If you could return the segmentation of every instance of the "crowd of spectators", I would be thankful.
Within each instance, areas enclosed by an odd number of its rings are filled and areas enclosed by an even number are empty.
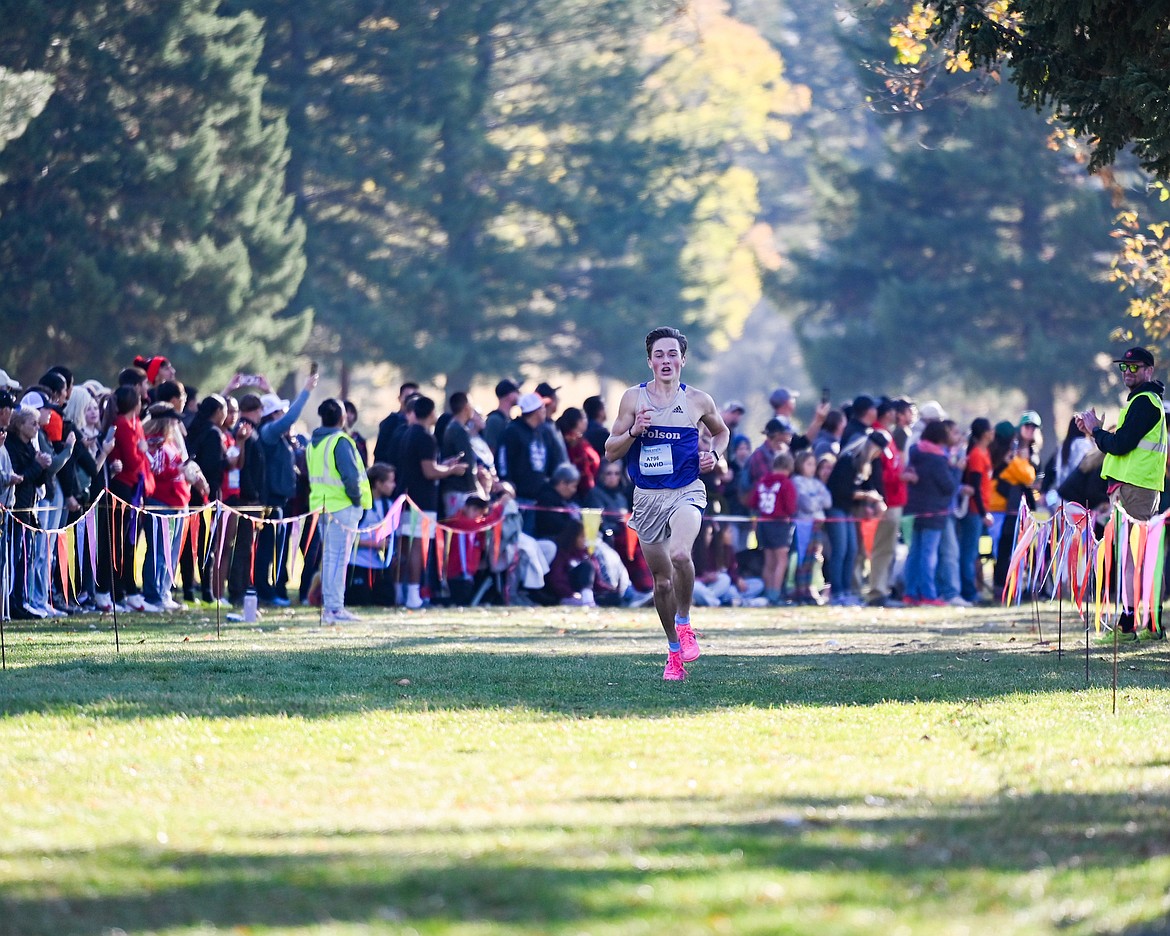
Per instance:
[[[6,616],[44,618],[97,609],[165,612],[198,602],[238,607],[249,590],[273,607],[316,600],[312,585],[321,550],[311,522],[291,522],[307,513],[306,439],[293,431],[318,380],[312,373],[292,400],[281,399],[261,377],[239,375],[222,391],[202,394],[180,382],[166,357],[137,358],[110,387],[92,380],[76,384],[69,368],[55,366],[26,388],[0,370],[0,494],[5,512],[2,564]],[[743,421],[747,407],[734,399],[721,408],[732,435],[727,455],[705,479],[710,504],[695,550],[697,604],[965,605],[995,600],[1003,588],[1019,504],[1068,498],[1096,508],[1107,499],[1099,475],[1100,452],[1073,423],[1050,464],[1040,469],[1037,413],[996,423],[980,418],[961,428],[936,403],[860,396],[839,409],[823,398],[803,432],[794,424],[797,393],[779,387],[757,445]],[[632,491],[623,464],[603,459],[608,418],[601,396],[562,408],[558,388],[542,382],[529,391],[507,378],[495,386],[496,407],[484,416],[464,390],[436,402],[411,381],[401,385],[397,409],[380,422],[372,448],[357,430],[358,409],[345,400],[345,421],[374,494],[352,548],[345,603],[405,606],[480,602],[639,606],[649,602],[654,582],[627,523]],[[93,531],[78,537],[67,575],[51,534],[85,518],[98,500]],[[210,524],[197,508],[217,501],[232,507]],[[300,591],[290,595],[290,568],[300,565]],[[992,575],[984,577],[985,542],[991,542]]]

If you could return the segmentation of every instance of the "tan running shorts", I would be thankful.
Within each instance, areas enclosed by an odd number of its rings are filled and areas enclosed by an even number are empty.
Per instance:
[[[670,521],[675,512],[684,505],[694,506],[702,514],[707,504],[706,489],[702,481],[697,479],[685,488],[651,489],[635,488],[630,526],[644,543],[658,543],[666,541],[670,535]]]

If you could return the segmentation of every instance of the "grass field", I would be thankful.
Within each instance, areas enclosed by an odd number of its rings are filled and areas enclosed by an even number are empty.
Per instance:
[[[1170,933],[1170,652],[1164,644],[1129,645],[1119,653],[1117,713],[1113,715],[1112,652],[1093,645],[1086,687],[1084,632],[1066,606],[1059,655],[1056,606],[1043,607],[1043,645],[1029,610],[699,610],[694,618],[704,651],[685,684],[663,684],[664,643],[651,611],[528,609],[373,613],[354,626],[321,628],[307,612],[271,612],[257,625],[225,625],[219,640],[208,616],[121,618],[122,653],[115,654],[109,618],[6,630],[8,670],[0,674],[0,934],[237,933],[877,934]]]

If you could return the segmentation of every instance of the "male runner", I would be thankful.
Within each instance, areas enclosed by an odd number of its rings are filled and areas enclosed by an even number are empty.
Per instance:
[[[668,640],[669,651],[663,679],[682,680],[688,675],[683,663],[698,659],[700,651],[689,620],[695,576],[691,554],[706,504],[706,491],[698,475],[712,470],[727,449],[730,433],[710,395],[681,383],[681,373],[686,361],[687,339],[677,328],[662,326],[646,335],[647,358],[654,380],[625,390],[604,451],[609,462],[625,458],[635,488],[630,526],[638,533],[646,559],[654,578],[654,603]],[[712,434],[711,450],[699,451],[699,422]]]

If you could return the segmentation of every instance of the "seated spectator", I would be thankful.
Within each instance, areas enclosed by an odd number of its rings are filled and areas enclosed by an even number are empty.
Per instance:
[[[444,524],[452,531],[446,566],[446,577],[453,606],[468,606],[474,600],[478,574],[483,571],[487,531],[502,521],[509,504],[513,500],[512,490],[503,484],[499,490],[500,495],[493,504],[478,494],[469,495],[459,513],[447,520]]]
[[[570,521],[580,521],[580,507],[574,500],[580,479],[580,474],[576,467],[566,463],[556,468],[551,478],[539,491],[536,500],[535,538],[539,540],[556,540],[561,532]]]
[[[557,534],[555,555],[546,579],[546,587],[560,604],[593,607],[599,604],[614,605],[620,603],[620,596],[604,582],[597,565],[597,560],[588,550],[584,528],[579,520],[569,519]]]
[[[394,555],[394,531],[379,529],[393,505],[393,495],[396,485],[395,468],[384,463],[376,462],[367,471],[372,497],[372,506],[364,511],[358,527],[361,532],[350,560],[344,601],[347,606],[391,606],[395,604],[396,590],[390,571]]]
[[[694,603],[699,606],[713,607],[721,605],[759,607],[768,605],[763,595],[764,583],[760,575],[748,575],[741,569],[730,525],[706,518],[692,550],[696,573]]]
[[[632,509],[629,492],[624,483],[624,471],[623,464],[620,460],[615,462],[603,461],[599,477],[599,482],[590,493],[585,506],[603,510],[600,527],[601,540],[619,556],[628,573],[634,590],[641,594],[653,595],[653,577],[646,562],[640,541],[635,538],[632,556],[630,551],[627,519]]]

